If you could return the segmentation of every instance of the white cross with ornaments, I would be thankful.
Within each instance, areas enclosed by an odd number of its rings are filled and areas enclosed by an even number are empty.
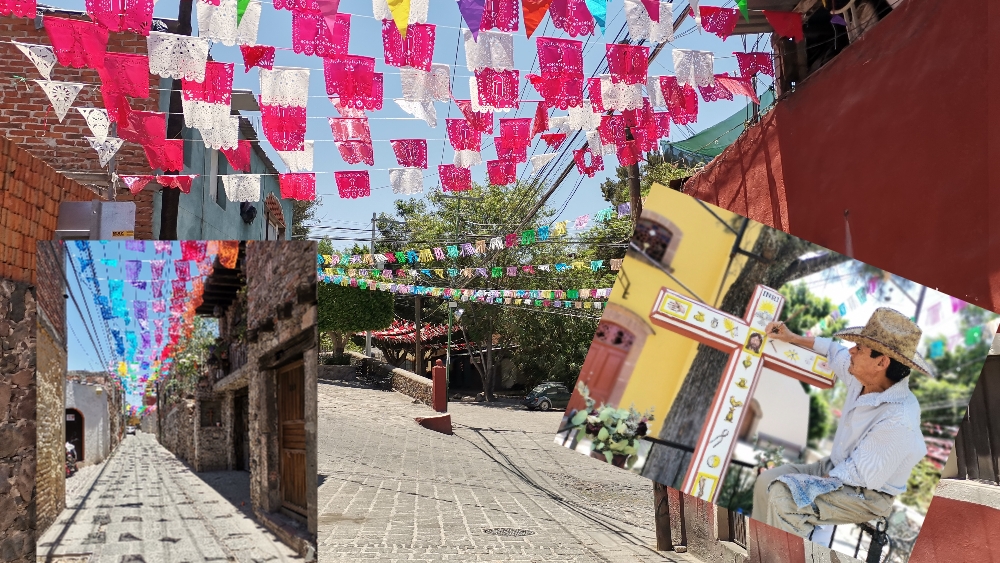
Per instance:
[[[768,369],[823,389],[833,387],[834,375],[825,357],[807,349],[787,343],[768,339],[765,329],[768,323],[778,318],[785,299],[778,291],[758,284],[748,306],[745,318],[740,318],[715,309],[666,288],[661,288],[649,318],[654,324],[730,354],[683,483],[683,492],[713,503],[719,494],[719,485],[728,467],[745,412],[745,405],[751,400],[762,369]]]

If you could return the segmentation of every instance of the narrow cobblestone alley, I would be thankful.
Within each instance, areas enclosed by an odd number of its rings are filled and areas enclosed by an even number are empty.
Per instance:
[[[319,383],[319,473],[321,478],[318,552],[320,562],[368,560],[405,561],[459,561],[692,562],[697,560],[681,554],[655,551],[652,482],[568,450],[553,443],[561,412],[528,412],[519,408],[473,404],[449,404],[456,435],[446,436],[418,426],[412,419],[433,414],[429,408],[399,393],[376,391],[345,383]]]
[[[273,561],[302,561],[296,554],[205,481],[217,482],[224,473],[196,474],[160,445],[151,434],[140,433],[126,438],[108,460],[101,465],[84,468],[67,482],[67,507],[39,541],[37,556],[38,562],[125,562],[138,563],[224,561],[252,562]],[[231,482],[215,485],[224,491],[239,481],[236,474],[229,474]]]

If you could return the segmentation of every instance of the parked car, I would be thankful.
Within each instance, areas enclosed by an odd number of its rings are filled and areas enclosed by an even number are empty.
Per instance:
[[[565,409],[568,404],[571,397],[571,392],[564,384],[556,382],[545,382],[533,388],[523,401],[523,404],[530,410],[539,410],[546,411],[554,407],[558,408]]]
[[[127,426],[126,433],[129,435],[135,435],[137,429],[133,426]]]

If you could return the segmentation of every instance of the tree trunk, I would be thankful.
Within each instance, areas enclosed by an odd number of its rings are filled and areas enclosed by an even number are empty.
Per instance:
[[[484,394],[487,402],[491,402],[495,400],[493,393],[493,382],[495,378],[495,372],[493,364],[493,320],[490,316],[489,327],[489,332],[487,340],[487,356],[486,361],[485,376],[483,380]]]
[[[762,284],[778,289],[788,282],[830,267],[847,259],[838,255],[823,256],[802,261],[799,257],[816,248],[809,243],[773,229],[764,229],[754,245],[752,252],[766,260],[749,259],[736,279],[723,298],[718,309],[742,318],[757,284]],[[659,438],[694,447],[702,429],[722,374],[730,355],[705,345],[699,345],[696,356],[665,419],[659,434]],[[642,474],[664,485],[680,488],[691,457],[690,453],[660,445],[652,449]]]

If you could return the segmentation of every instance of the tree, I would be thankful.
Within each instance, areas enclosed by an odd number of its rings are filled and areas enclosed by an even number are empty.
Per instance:
[[[392,325],[393,317],[393,294],[377,291],[368,291],[326,283],[320,283],[318,289],[318,329],[320,333],[328,333],[332,339],[337,357],[342,356],[344,348],[350,335],[360,331],[385,329]],[[319,253],[324,254],[332,254],[332,247],[329,242],[324,240],[319,243]]]
[[[764,227],[755,241],[751,253],[759,258],[749,258],[722,299],[719,309],[742,318],[756,285],[761,284],[779,288],[790,282],[827,269],[847,260],[844,256],[821,249],[806,241],[777,230]],[[660,438],[683,444],[694,444],[699,435],[726,364],[730,355],[700,344],[696,355],[660,431]],[[682,477],[691,454],[678,450],[662,447],[652,449],[643,473],[664,484],[675,486]]]
[[[173,404],[180,400],[193,395],[197,387],[199,379],[207,374],[203,371],[211,348],[215,345],[215,341],[218,330],[218,325],[216,319],[196,316],[193,321],[193,329],[190,335],[181,338],[174,349],[178,351],[172,355],[173,363],[158,399],[162,408]]]
[[[291,238],[297,240],[309,238],[309,228],[305,226],[306,221],[314,220],[317,207],[322,201],[293,200],[292,225],[292,229]]]

